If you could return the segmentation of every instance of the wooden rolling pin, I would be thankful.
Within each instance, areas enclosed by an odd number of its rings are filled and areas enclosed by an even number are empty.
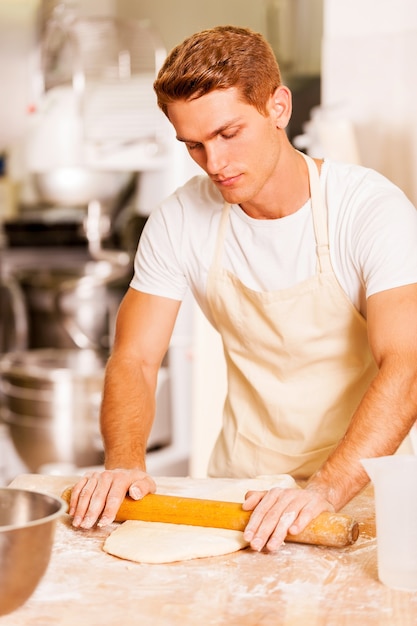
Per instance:
[[[229,529],[244,531],[252,511],[244,511],[240,503],[191,498],[153,494],[149,494],[140,500],[134,500],[128,496],[123,500],[116,517],[116,521],[137,520]],[[287,534],[286,541],[331,547],[345,547],[354,543],[359,535],[359,528],[357,522],[351,517],[347,515],[323,512],[316,518],[300,533],[296,535]],[[66,489],[61,497],[69,503],[72,489]]]

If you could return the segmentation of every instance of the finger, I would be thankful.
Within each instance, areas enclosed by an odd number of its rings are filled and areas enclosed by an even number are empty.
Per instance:
[[[316,517],[313,512],[309,508],[305,507],[305,508],[301,510],[297,517],[288,529],[289,534],[295,535],[301,533],[312,520]]]
[[[139,500],[149,493],[154,493],[156,490],[156,484],[152,478],[149,475],[145,474],[141,479],[135,481],[129,488],[129,496],[135,500]]]
[[[294,535],[302,532],[311,521],[324,511],[334,512],[334,508],[331,504],[321,498],[319,501],[313,500],[309,502],[300,510],[298,515],[289,529],[289,533]]]
[[[297,498],[298,492],[276,488],[268,492],[254,510],[244,533],[245,539],[250,542],[251,547],[255,550],[260,551],[270,541],[267,549],[275,550],[282,544],[287,534],[288,529],[297,517],[299,508],[297,504]]]
[[[120,484],[116,482],[113,483],[108,492],[104,505],[99,513],[100,518],[98,522],[98,527],[103,527],[112,523],[116,516],[122,502],[126,495],[128,487],[125,483]]]
[[[127,492],[133,499],[140,499],[149,493],[156,491],[156,484],[152,478],[145,472],[140,470],[123,471],[118,474],[109,488],[104,507],[98,523],[100,527],[107,525],[113,522],[123,500]]]
[[[268,535],[266,529],[267,527],[265,521],[272,507],[276,507],[279,496],[275,491],[271,492],[262,492],[263,495],[254,509],[244,532],[244,538],[249,541],[252,548],[259,551],[264,545],[275,525],[275,519],[279,519],[280,511],[278,507],[275,511],[269,525],[270,527]],[[256,497],[260,493],[249,493],[248,502],[252,504],[256,501]]]
[[[135,474],[127,470],[107,470],[99,475],[99,479],[93,492],[91,495],[89,505],[80,526],[83,528],[90,528],[100,519],[100,526],[104,526],[113,522],[121,503],[127,492]]]
[[[266,547],[268,551],[273,552],[277,550],[284,542],[290,528],[297,517],[297,513],[292,510],[288,510],[283,513],[266,543]]]
[[[70,516],[74,516],[75,512],[77,508],[79,497],[82,490],[88,481],[88,477],[84,477],[78,481],[71,490],[71,494],[68,512]]]
[[[266,494],[266,491],[250,491],[245,494],[245,499],[242,505],[243,510],[254,510],[255,508]]]
[[[95,476],[90,476],[92,477],[88,477],[86,481],[79,491],[77,501],[75,505],[75,509],[73,513],[73,526],[80,527],[90,507],[91,503],[91,499],[95,490],[97,486],[98,480]]]
[[[251,547],[259,552],[265,547],[272,552],[277,550],[284,543],[289,531],[289,528],[293,525],[294,521],[297,517],[297,511],[290,509],[286,510],[278,517],[275,510],[271,509],[265,517],[255,533],[251,542]]]

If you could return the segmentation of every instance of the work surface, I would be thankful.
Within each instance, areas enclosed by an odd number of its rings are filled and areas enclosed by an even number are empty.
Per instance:
[[[66,514],[58,523],[53,551],[47,572],[35,592],[25,605],[10,615],[0,618],[0,626],[216,626],[345,626],[417,626],[417,594],[391,590],[378,582],[373,498],[371,490],[367,489],[344,509],[360,523],[360,537],[355,544],[347,548],[326,548],[296,544],[286,544],[275,554],[255,553],[247,549],[230,555],[162,565],[146,565],[121,560],[102,552],[103,541],[117,525],[104,529],[74,530]],[[162,478],[157,480],[158,492],[193,497],[211,497],[213,479]],[[33,489],[58,495],[77,478],[34,475],[22,475],[13,481],[12,487]]]

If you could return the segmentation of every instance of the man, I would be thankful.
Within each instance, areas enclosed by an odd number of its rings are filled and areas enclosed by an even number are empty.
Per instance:
[[[339,510],[369,482],[359,459],[395,453],[417,416],[417,213],[401,191],[377,173],[361,167],[310,159],[292,148],[285,131],[291,115],[291,94],[282,81],[272,50],[260,35],[238,27],[220,27],[194,35],[172,51],[154,82],[159,104],[190,154],[207,175],[192,179],[152,213],[143,233],[135,261],[135,276],[120,308],[113,351],[107,368],[101,420],[106,456],[106,471],[82,478],[74,489],[70,510],[75,527],[110,524],[126,491],[135,499],[155,490],[155,482],[146,472],[145,449],[153,417],[157,373],[168,346],[180,303],[188,287],[222,337],[228,370],[228,391],[224,412],[224,425],[210,462],[209,473],[214,476],[250,476],[285,473],[307,480],[304,488],[248,493],[243,507],[253,511],[244,535],[254,549],[277,550],[288,532],[297,534],[320,512]]]

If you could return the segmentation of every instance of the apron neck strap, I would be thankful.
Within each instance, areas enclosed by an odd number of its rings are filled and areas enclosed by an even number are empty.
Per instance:
[[[327,211],[323,199],[321,188],[319,173],[316,164],[312,158],[300,152],[304,158],[308,167],[311,202],[311,206],[316,243],[316,251],[320,272],[331,269],[328,232]]]
[[[214,256],[213,265],[214,269],[218,271],[221,267],[221,264],[225,237],[228,224],[230,208],[230,204],[228,202],[224,202],[221,217],[217,238]]]

